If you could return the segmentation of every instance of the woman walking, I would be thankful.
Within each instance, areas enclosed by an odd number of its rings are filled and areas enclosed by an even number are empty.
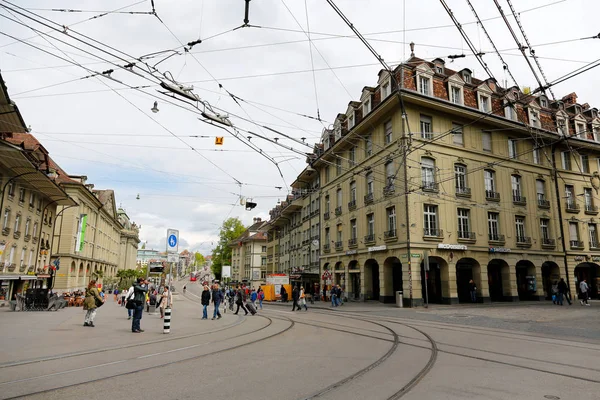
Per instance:
[[[304,307],[306,312],[307,310],[308,312],[308,308],[306,304],[305,292],[304,287],[301,287],[300,290],[300,305]]]
[[[264,297],[264,292],[260,286],[257,292],[259,304],[260,309],[262,310],[263,309],[262,305]]]
[[[98,290],[96,286],[96,280],[91,280],[88,285],[85,296],[85,299],[83,304],[83,308],[87,311],[85,317],[83,326],[95,327],[94,322],[96,310],[99,306],[103,305],[104,301],[100,295]]]
[[[201,303],[203,307],[203,315],[202,319],[204,320],[208,319],[208,314],[207,307],[209,306],[211,297],[211,291],[210,293],[209,288],[206,284],[201,295]]]
[[[164,312],[165,308],[171,308],[172,306],[172,294],[168,288],[166,286],[161,296],[161,298],[159,304],[160,314],[160,318],[164,318]]]
[[[237,308],[235,313],[233,314],[237,315],[241,307],[244,311],[246,316],[248,313],[248,311],[244,305],[244,294],[243,290],[238,287],[236,294],[236,302]]]

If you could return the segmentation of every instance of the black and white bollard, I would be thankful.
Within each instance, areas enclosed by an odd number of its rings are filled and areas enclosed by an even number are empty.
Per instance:
[[[171,308],[165,308],[164,313],[164,318],[163,333],[166,334],[170,333],[171,319]]]

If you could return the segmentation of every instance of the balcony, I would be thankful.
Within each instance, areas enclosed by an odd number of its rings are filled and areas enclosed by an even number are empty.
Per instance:
[[[423,181],[422,182],[422,190],[428,192],[438,192],[438,186],[439,186],[436,182],[432,181],[425,180]]]
[[[546,200],[544,195],[538,195],[537,204],[539,209],[540,208],[545,209],[549,209],[550,207],[550,202],[547,200]]]
[[[471,197],[471,189],[467,187],[457,187],[456,186],[455,191],[456,196],[463,197]]]
[[[28,242],[29,241],[31,240],[31,235],[27,234],[29,235],[25,235],[24,237],[24,241]]]
[[[330,212],[328,211],[323,214],[323,218],[326,220],[329,220],[330,218]]]
[[[356,200],[351,200],[353,201],[348,202],[348,209],[351,210],[355,210],[356,208]]]
[[[600,251],[600,241],[599,243],[597,239],[593,240],[592,239],[589,243],[589,249],[593,251]]]
[[[303,216],[302,219],[303,222],[309,219],[310,217],[310,215],[306,214],[308,215]]]
[[[580,206],[574,201],[568,201],[565,203],[566,211],[566,212],[573,213],[578,213],[580,210]]]
[[[304,246],[310,243],[310,240],[306,239],[308,240],[303,240],[302,243],[303,247]]]
[[[584,248],[584,244],[583,241],[577,240],[570,240],[569,243],[571,249],[582,249]]]
[[[6,227],[8,228],[3,228],[2,231],[2,235],[8,236],[10,233],[10,228]]]
[[[531,247],[532,243],[531,241],[531,237],[519,236],[517,236],[516,239],[516,245],[519,247]]]
[[[457,240],[460,242],[475,242],[476,240],[476,233],[474,232],[462,231],[458,231],[457,234]]]
[[[364,196],[364,202],[366,204],[364,205],[373,203],[374,199],[374,197],[373,193],[368,193],[368,194]]]
[[[490,190],[486,190],[485,192],[485,196],[487,201],[492,201],[499,202],[500,200],[500,194],[497,192]]]
[[[312,241],[313,240],[317,240],[319,239],[319,235],[318,234],[316,235],[311,236]]]
[[[23,264],[21,264],[19,268],[19,272],[22,273],[23,273],[27,270],[27,266]]]
[[[14,239],[19,239],[21,235],[21,232],[19,231],[15,231],[13,235]]]
[[[598,206],[597,206],[590,204],[585,204],[585,208],[584,210],[585,214],[592,215],[597,215],[598,213]]]
[[[338,216],[342,214],[342,208],[343,207],[339,206],[335,208],[335,215]]]
[[[342,250],[343,248],[343,242],[341,241],[336,241],[335,244],[335,249],[338,250]]]
[[[513,191],[513,203],[517,205],[526,205],[526,197],[521,194],[521,193],[517,191]]]
[[[357,247],[358,243],[357,245],[357,238],[350,238],[352,239],[348,239],[348,247]]]
[[[319,209],[315,210],[312,212],[310,214],[311,217],[317,216],[319,214],[319,210],[317,210]]]
[[[397,238],[397,233],[396,229],[391,229],[389,230],[384,232],[384,239],[387,240],[396,240]]]
[[[369,234],[364,237],[364,243],[367,244],[371,243],[375,243],[375,235],[373,234]]]
[[[489,234],[488,237],[489,242],[501,243],[504,244],[505,242],[505,236],[500,234],[498,234],[492,233],[494,234]]]
[[[10,264],[9,264],[7,268],[9,272],[14,272],[15,268],[16,268],[16,264],[14,263]]]
[[[330,244],[324,244],[323,247],[323,252],[325,253],[329,253],[330,251]]]
[[[395,186],[392,184],[388,185],[386,185],[383,190],[383,195],[386,196],[392,196],[395,192]]]
[[[428,228],[424,228],[423,235],[425,239],[429,238],[430,239],[434,238],[435,239],[443,239],[443,230],[439,229]]]
[[[542,238],[541,240],[541,244],[542,248],[546,248],[551,249],[556,247],[556,242],[554,239],[546,238]]]
[[[37,237],[33,237],[32,239],[32,243],[35,244],[37,244],[38,240],[38,239]]]

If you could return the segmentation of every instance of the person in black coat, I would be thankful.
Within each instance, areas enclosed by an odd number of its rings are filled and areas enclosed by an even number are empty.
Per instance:
[[[557,294],[557,304],[563,305],[563,298],[567,300],[568,304],[571,305],[571,302],[568,296],[569,289],[568,286],[564,280],[564,278],[561,278],[561,279],[557,286],[558,293]]]
[[[211,293],[208,287],[208,286],[205,285],[203,291],[201,295],[201,303],[203,307],[203,315],[202,319],[208,319],[208,312],[207,308],[210,303],[211,297]]]
[[[282,302],[287,302],[287,292],[284,286],[282,284],[280,292]]]
[[[236,291],[236,302],[237,308],[235,313],[233,314],[237,315],[241,307],[245,312],[245,315],[248,315],[248,311],[244,305],[244,294],[243,290],[238,287]]]
[[[295,311],[297,306],[297,311],[300,311],[301,309],[300,304],[299,306],[298,301],[300,296],[300,292],[297,287],[294,287],[292,294],[293,306],[292,311]]]
[[[212,292],[212,301],[214,305],[214,311],[212,320],[213,319],[219,319],[222,317],[219,309],[220,305],[224,298],[218,284],[214,284]]]

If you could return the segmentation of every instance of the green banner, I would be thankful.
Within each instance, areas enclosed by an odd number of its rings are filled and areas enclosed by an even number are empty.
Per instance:
[[[78,233],[76,247],[75,249],[77,253],[83,251],[84,246],[85,234],[87,223],[87,214],[80,214],[80,219]]]

